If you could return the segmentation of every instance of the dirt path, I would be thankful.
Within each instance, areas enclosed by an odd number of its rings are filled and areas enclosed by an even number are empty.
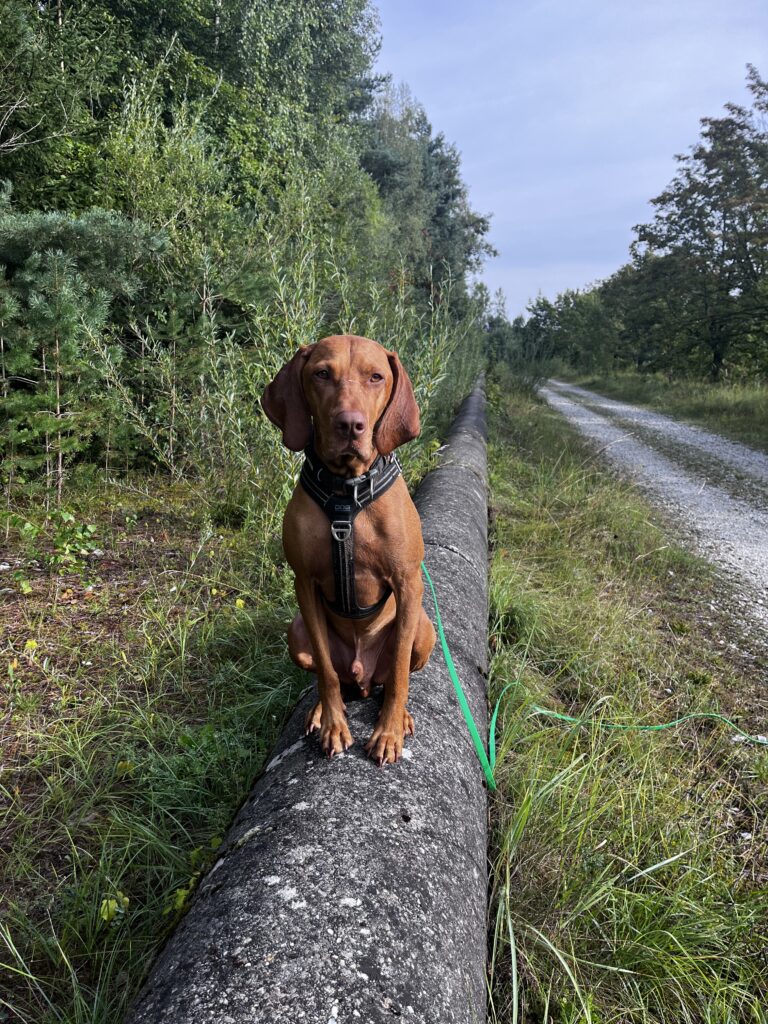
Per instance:
[[[604,457],[643,488],[653,500],[667,510],[695,551],[720,568],[736,586],[744,617],[760,624],[768,632],[768,455],[699,428],[692,427],[646,409],[607,399],[593,392],[552,379],[540,392],[543,398],[599,447]]]

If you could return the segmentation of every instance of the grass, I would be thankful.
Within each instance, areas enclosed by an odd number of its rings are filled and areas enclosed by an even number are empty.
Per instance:
[[[768,452],[768,388],[762,383],[727,383],[715,384],[692,381],[669,381],[664,377],[631,373],[599,374],[567,379],[612,398],[651,407]]]
[[[3,716],[0,780],[0,1019],[28,1024],[118,1024],[155,951],[184,908],[306,679],[288,661],[283,637],[294,599],[275,533],[266,545],[247,527],[235,529],[206,521],[190,489],[153,480],[134,488],[75,485],[68,519],[45,520],[30,507],[19,509],[1,554],[3,603],[0,660]]]
[[[743,660],[707,569],[669,543],[635,492],[602,473],[563,422],[524,391],[492,389],[493,542],[492,589],[493,691],[520,677],[502,709],[497,794],[493,806],[490,981],[495,1021],[698,1022],[717,1024],[766,1019],[768,754],[732,741],[728,731],[705,720],[665,733],[606,732],[597,722],[661,722],[687,710],[723,710],[749,732],[765,732],[766,701],[753,682],[760,665]],[[0,555],[2,704],[0,970],[0,1019],[29,1024],[116,1024],[136,991],[154,952],[184,907],[304,681],[285,657],[284,625],[294,607],[289,574],[282,571],[278,534],[211,520],[189,487],[152,480],[121,487],[73,480],[69,518],[45,520],[31,507],[21,508]],[[531,714],[534,703],[595,720],[589,727],[553,724]]]
[[[706,1022],[710,1024],[765,1021],[768,1002],[768,750],[735,742],[726,728],[703,719],[666,732],[607,731],[599,723],[660,723],[692,710],[724,712],[749,733],[766,732],[767,701],[754,684],[762,665],[742,656],[708,569],[669,542],[638,493],[601,471],[565,423],[524,390],[494,388],[491,442],[494,547],[491,584],[492,692],[497,695],[508,680],[520,680],[503,705],[497,774],[499,789],[492,808],[490,985],[494,1022]],[[589,719],[583,726],[555,723],[532,712],[535,705]]]

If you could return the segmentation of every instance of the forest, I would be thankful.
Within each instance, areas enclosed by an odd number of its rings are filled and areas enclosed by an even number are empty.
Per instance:
[[[375,335],[410,359],[428,425],[452,388],[456,395],[484,359],[521,364],[557,362],[580,372],[630,370],[704,380],[762,380],[768,368],[766,317],[766,218],[768,85],[749,67],[750,108],[728,103],[723,117],[703,119],[700,140],[682,157],[672,183],[653,201],[654,219],[636,227],[629,263],[593,287],[535,299],[514,321],[473,277],[493,250],[488,242],[489,218],[472,209],[457,152],[406,89],[373,72],[379,37],[376,10],[365,0],[271,3],[216,0],[206,3],[43,3],[3,0],[0,27],[0,267],[0,454],[7,510],[14,494],[38,493],[61,505],[65,480],[77,468],[100,465],[108,475],[146,469],[201,479],[206,500],[242,511],[270,458],[257,396],[291,349],[327,333],[346,330]]]
[[[604,281],[584,290],[566,290],[553,300],[540,296],[510,325],[503,317],[493,325],[492,350],[526,363],[556,360],[563,366],[586,374],[629,370],[676,379],[719,381],[765,381],[768,371],[768,121],[768,85],[750,65],[746,82],[753,102],[747,107],[728,102],[723,116],[703,118],[700,138],[678,161],[679,167],[671,183],[651,202],[654,214],[650,222],[636,226],[629,262]]]
[[[289,352],[326,334],[347,331],[369,335],[397,348],[411,364],[424,413],[443,381],[445,360],[461,344],[452,386],[460,389],[478,363],[487,293],[469,284],[469,276],[492,251],[486,240],[489,220],[471,208],[456,148],[432,128],[424,110],[408,93],[372,71],[378,45],[377,15],[367,0],[203,1],[85,3],[3,0],[0,24],[0,267],[0,455],[8,508],[14,494],[40,491],[60,505],[66,479],[77,467],[98,466],[111,475],[149,469],[203,481],[205,500],[243,510],[269,462],[258,395]]]

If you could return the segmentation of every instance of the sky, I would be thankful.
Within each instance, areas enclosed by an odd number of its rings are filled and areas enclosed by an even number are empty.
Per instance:
[[[435,128],[458,147],[473,209],[492,216],[489,240],[499,252],[480,275],[492,292],[502,287],[511,318],[540,293],[550,298],[567,288],[582,288],[609,275],[627,261],[634,225],[651,219],[650,199],[660,193],[676,173],[675,154],[685,152],[698,138],[700,117],[720,115],[725,102],[749,103],[745,83],[747,62],[756,65],[763,78],[768,77],[768,0],[446,0],[377,0],[383,42],[376,69],[409,86]]]

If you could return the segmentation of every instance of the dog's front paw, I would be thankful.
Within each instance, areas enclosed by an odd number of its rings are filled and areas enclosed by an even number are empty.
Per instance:
[[[314,724],[317,710],[319,709],[319,720],[320,744],[322,751],[330,757],[342,753],[353,745],[353,739],[343,713],[333,714],[324,710],[319,703],[312,714],[312,722],[308,724],[307,733],[318,726]]]
[[[395,712],[394,716],[385,716],[383,711],[380,715],[370,739],[366,745],[365,749],[369,756],[380,765],[397,762],[402,756],[404,737],[415,733],[413,718],[406,709],[402,709],[402,715]]]

